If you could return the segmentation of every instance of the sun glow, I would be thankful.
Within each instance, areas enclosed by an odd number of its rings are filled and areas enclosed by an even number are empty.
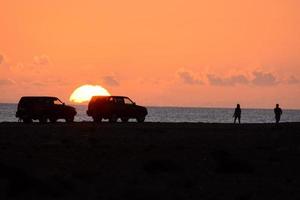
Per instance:
[[[69,99],[71,102],[78,103],[88,102],[91,98],[93,96],[110,96],[110,94],[106,89],[101,86],[97,85],[83,85],[74,90]]]

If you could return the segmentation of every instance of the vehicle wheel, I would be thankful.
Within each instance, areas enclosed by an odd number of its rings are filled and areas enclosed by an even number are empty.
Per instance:
[[[51,118],[49,119],[51,123],[53,123],[57,122],[57,119],[55,118]]]
[[[129,119],[125,117],[122,117],[121,120],[123,122],[128,122]]]
[[[32,123],[32,119],[30,118],[24,118],[22,119],[24,123]]]
[[[73,122],[74,120],[74,116],[70,117],[65,118],[66,122]]]
[[[40,119],[39,117],[39,122],[42,123],[47,123],[47,118],[45,117],[41,117]]]
[[[136,118],[137,122],[139,122],[140,123],[145,121],[145,116],[141,116],[143,117],[138,117]]]
[[[118,119],[116,115],[112,115],[109,119],[109,122],[113,123],[117,122],[117,118]]]
[[[92,117],[94,122],[102,122],[102,117],[100,116],[94,116]]]

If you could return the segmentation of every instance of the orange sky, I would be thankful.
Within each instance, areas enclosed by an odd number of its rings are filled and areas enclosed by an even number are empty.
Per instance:
[[[22,95],[55,95],[68,102],[69,96],[76,87],[85,84],[97,84],[107,88],[112,94],[129,96],[139,104],[148,105],[233,107],[237,103],[241,103],[242,107],[272,107],[279,102],[283,108],[300,108],[300,0],[212,0],[208,1],[194,0],[159,0],[145,1],[135,0],[117,1],[87,0],[83,1],[71,0],[9,0],[0,2],[0,102],[17,102]]]

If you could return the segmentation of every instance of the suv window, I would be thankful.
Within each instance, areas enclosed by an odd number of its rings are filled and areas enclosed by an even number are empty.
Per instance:
[[[124,104],[124,99],[120,97],[116,97],[118,98],[115,98],[115,103],[120,104]]]
[[[113,97],[109,97],[108,102],[112,103],[116,102],[115,101]]]
[[[46,105],[52,105],[53,103],[53,99],[44,99],[46,100],[41,100],[40,102],[43,106],[43,104]]]
[[[133,105],[134,103],[128,98],[124,98],[124,100],[125,104],[129,105]]]

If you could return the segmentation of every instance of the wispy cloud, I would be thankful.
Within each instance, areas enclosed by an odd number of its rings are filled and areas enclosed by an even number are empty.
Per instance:
[[[117,80],[115,76],[109,75],[111,76],[106,76],[102,77],[102,79],[106,85],[111,86],[119,86],[120,84],[118,80]]]
[[[0,86],[4,86],[13,85],[17,83],[13,80],[9,79],[0,79]]]
[[[288,84],[299,84],[300,82],[300,80],[294,76],[290,76],[287,81]]]
[[[248,76],[243,74],[234,75],[227,77],[222,77],[212,74],[208,74],[207,77],[208,81],[211,85],[220,86],[228,86],[243,85],[262,86],[273,86],[278,84],[282,82],[275,76],[275,75],[270,72],[258,71],[252,71],[252,76]],[[295,79],[291,80],[289,81],[298,81]]]
[[[4,57],[1,53],[0,56],[0,66],[4,61]]]
[[[269,72],[255,71],[253,72],[254,78],[251,82],[255,85],[260,86],[272,86],[277,85],[280,81],[276,79],[276,78],[273,74]]]
[[[37,65],[48,65],[50,63],[50,59],[49,56],[45,55],[40,55],[42,56],[35,56],[34,59],[34,64]]]
[[[235,75],[228,77],[223,78],[212,74],[208,74],[207,76],[208,80],[211,85],[222,86],[233,86],[237,84],[248,84],[249,82],[249,81],[245,75]]]
[[[0,66],[7,68],[11,67],[10,66],[10,62],[8,60],[6,55],[4,54],[0,54]]]
[[[184,68],[182,68],[177,71],[177,74],[182,81],[187,84],[193,85],[197,84],[199,85],[204,83],[201,79],[197,77],[194,73]]]

